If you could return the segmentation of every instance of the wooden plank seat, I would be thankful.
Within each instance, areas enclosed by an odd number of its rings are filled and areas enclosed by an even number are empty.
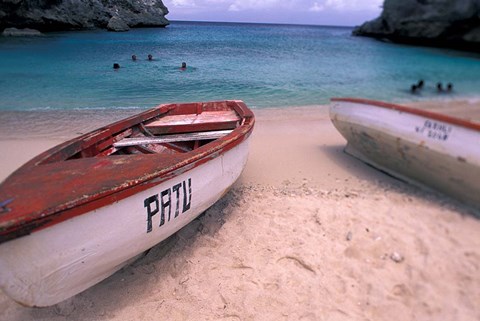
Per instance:
[[[232,110],[226,111],[205,111],[199,114],[175,115],[171,115],[165,116],[155,121],[145,124],[145,128],[151,133],[156,135],[180,133],[185,132],[200,132],[212,130],[220,130],[233,129],[237,127],[241,118],[236,112]]]
[[[222,137],[232,132],[232,130],[221,130],[219,131],[197,132],[192,133],[176,134],[167,135],[152,137],[141,137],[125,138],[113,144],[114,147],[117,148],[131,146],[151,144],[157,144],[179,142],[217,139]]]

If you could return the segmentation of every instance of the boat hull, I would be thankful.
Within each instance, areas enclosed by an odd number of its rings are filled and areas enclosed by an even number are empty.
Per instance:
[[[390,108],[362,102],[346,101],[334,100],[330,110],[330,116],[334,125],[347,141],[346,152],[359,159],[391,175],[411,183],[439,191],[455,198],[477,209],[480,208],[480,142],[480,132],[473,126],[467,127],[452,123],[448,117],[430,115],[426,113],[414,114],[401,109]]]
[[[19,303],[29,306],[49,306],[62,301],[84,290],[106,278],[124,266],[128,261],[167,238],[186,225],[211,206],[224,195],[240,175],[247,162],[249,138],[246,138],[236,146],[211,159],[172,178],[158,183],[148,182],[152,187],[113,203],[54,225],[26,236],[4,243],[0,248],[0,285],[3,291]]]

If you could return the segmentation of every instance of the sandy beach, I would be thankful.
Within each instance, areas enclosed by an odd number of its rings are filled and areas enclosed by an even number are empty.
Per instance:
[[[231,191],[204,214],[166,241],[150,250],[145,256],[93,287],[55,306],[40,309],[22,307],[0,292],[0,321],[53,320],[333,320],[480,320],[480,219],[466,207],[440,194],[403,183],[372,168],[344,153],[345,139],[335,130],[329,118],[327,105],[284,109],[255,110],[256,120],[247,167]],[[12,113],[0,116],[0,146],[4,152],[0,154],[0,180],[35,155],[63,141],[128,114],[107,112],[90,116],[88,111],[61,115],[55,112],[25,121],[23,113]],[[480,119],[480,102],[417,103],[413,105]],[[48,129],[53,123],[56,131],[53,135]]]

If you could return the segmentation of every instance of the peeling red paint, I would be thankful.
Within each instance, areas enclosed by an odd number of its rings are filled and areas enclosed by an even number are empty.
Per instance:
[[[7,206],[9,211],[0,212],[0,243],[28,234],[107,205],[130,196],[172,178],[215,158],[239,144],[251,134],[254,124],[254,115],[242,101],[221,101],[215,102],[161,105],[148,111],[101,128],[61,144],[35,157],[7,178],[0,186],[0,202],[13,199]],[[140,134],[144,123],[158,119],[163,116],[195,114],[205,111],[230,111],[234,110],[239,117],[239,122],[230,125],[236,126],[231,133],[185,153],[188,144],[180,144],[164,153],[143,153],[123,155],[108,154],[117,151],[112,147],[113,143],[132,134]],[[183,131],[194,131],[198,129],[193,126],[182,126]],[[215,124],[209,123],[207,130],[216,130]],[[192,143],[192,148],[199,145]],[[225,124],[218,126],[223,129]],[[200,130],[206,130],[204,125]]]

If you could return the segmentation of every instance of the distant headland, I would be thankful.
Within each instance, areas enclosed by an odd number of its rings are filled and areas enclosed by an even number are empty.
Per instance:
[[[443,0],[385,0],[382,13],[378,18],[367,22],[353,30],[353,35],[372,37],[402,43],[426,46],[445,47],[480,52],[480,0],[465,0],[461,1]]]
[[[165,27],[170,23],[164,16],[168,14],[168,10],[161,0],[80,0],[76,1],[60,0],[0,0],[0,31],[9,28],[29,28],[43,32],[55,31],[91,29],[99,28],[114,31],[127,31],[133,27]]]

